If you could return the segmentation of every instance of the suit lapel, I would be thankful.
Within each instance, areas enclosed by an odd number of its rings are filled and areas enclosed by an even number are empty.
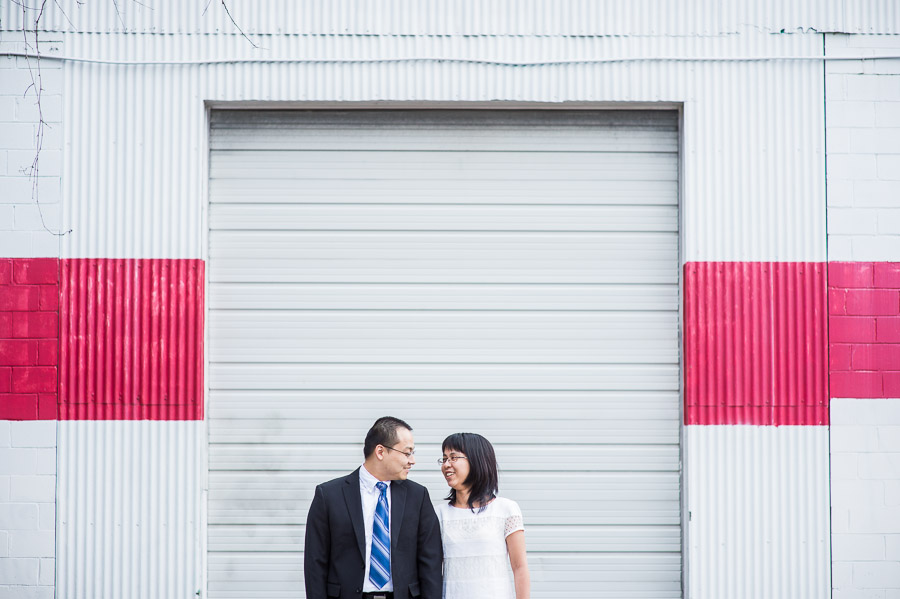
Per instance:
[[[345,500],[356,537],[358,542],[358,546],[361,556],[364,562],[366,553],[365,548],[365,532],[360,493],[359,468],[345,478],[345,483],[343,490]]]
[[[391,485],[391,545],[392,549],[397,545],[406,502],[407,488],[403,481],[394,480]]]

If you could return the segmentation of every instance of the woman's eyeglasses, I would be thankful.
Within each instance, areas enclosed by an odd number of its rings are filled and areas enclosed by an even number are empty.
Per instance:
[[[464,456],[451,456],[449,457],[444,457],[438,458],[437,462],[442,465],[449,461],[452,463],[456,463],[459,459],[468,459]]]

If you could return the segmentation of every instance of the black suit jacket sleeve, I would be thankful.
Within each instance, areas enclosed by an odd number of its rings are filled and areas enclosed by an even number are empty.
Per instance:
[[[326,594],[331,538],[328,511],[321,486],[317,486],[314,497],[308,514],[305,538],[304,565],[304,574],[307,599],[326,599]]]
[[[422,599],[442,599],[442,566],[443,556],[440,526],[427,490],[424,490],[419,516],[417,565]]]

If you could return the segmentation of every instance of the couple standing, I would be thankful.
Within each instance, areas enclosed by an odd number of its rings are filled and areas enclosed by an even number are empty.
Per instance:
[[[386,417],[378,419],[367,433],[364,446],[364,464],[352,474],[318,485],[308,514],[305,545],[305,585],[308,599],[340,598],[345,599],[529,599],[530,591],[522,516],[517,503],[495,496],[498,489],[498,470],[493,447],[484,437],[470,433],[456,433],[443,441],[441,468],[450,490],[446,503],[440,505],[436,514],[426,488],[406,478],[415,461],[415,449],[411,426],[398,418]]]

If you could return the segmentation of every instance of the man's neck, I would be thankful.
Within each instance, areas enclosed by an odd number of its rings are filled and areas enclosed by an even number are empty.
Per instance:
[[[386,478],[383,473],[379,472],[379,469],[377,468],[377,464],[373,464],[367,459],[363,464],[363,466],[369,474],[378,480],[384,482],[390,482],[390,479]]]

